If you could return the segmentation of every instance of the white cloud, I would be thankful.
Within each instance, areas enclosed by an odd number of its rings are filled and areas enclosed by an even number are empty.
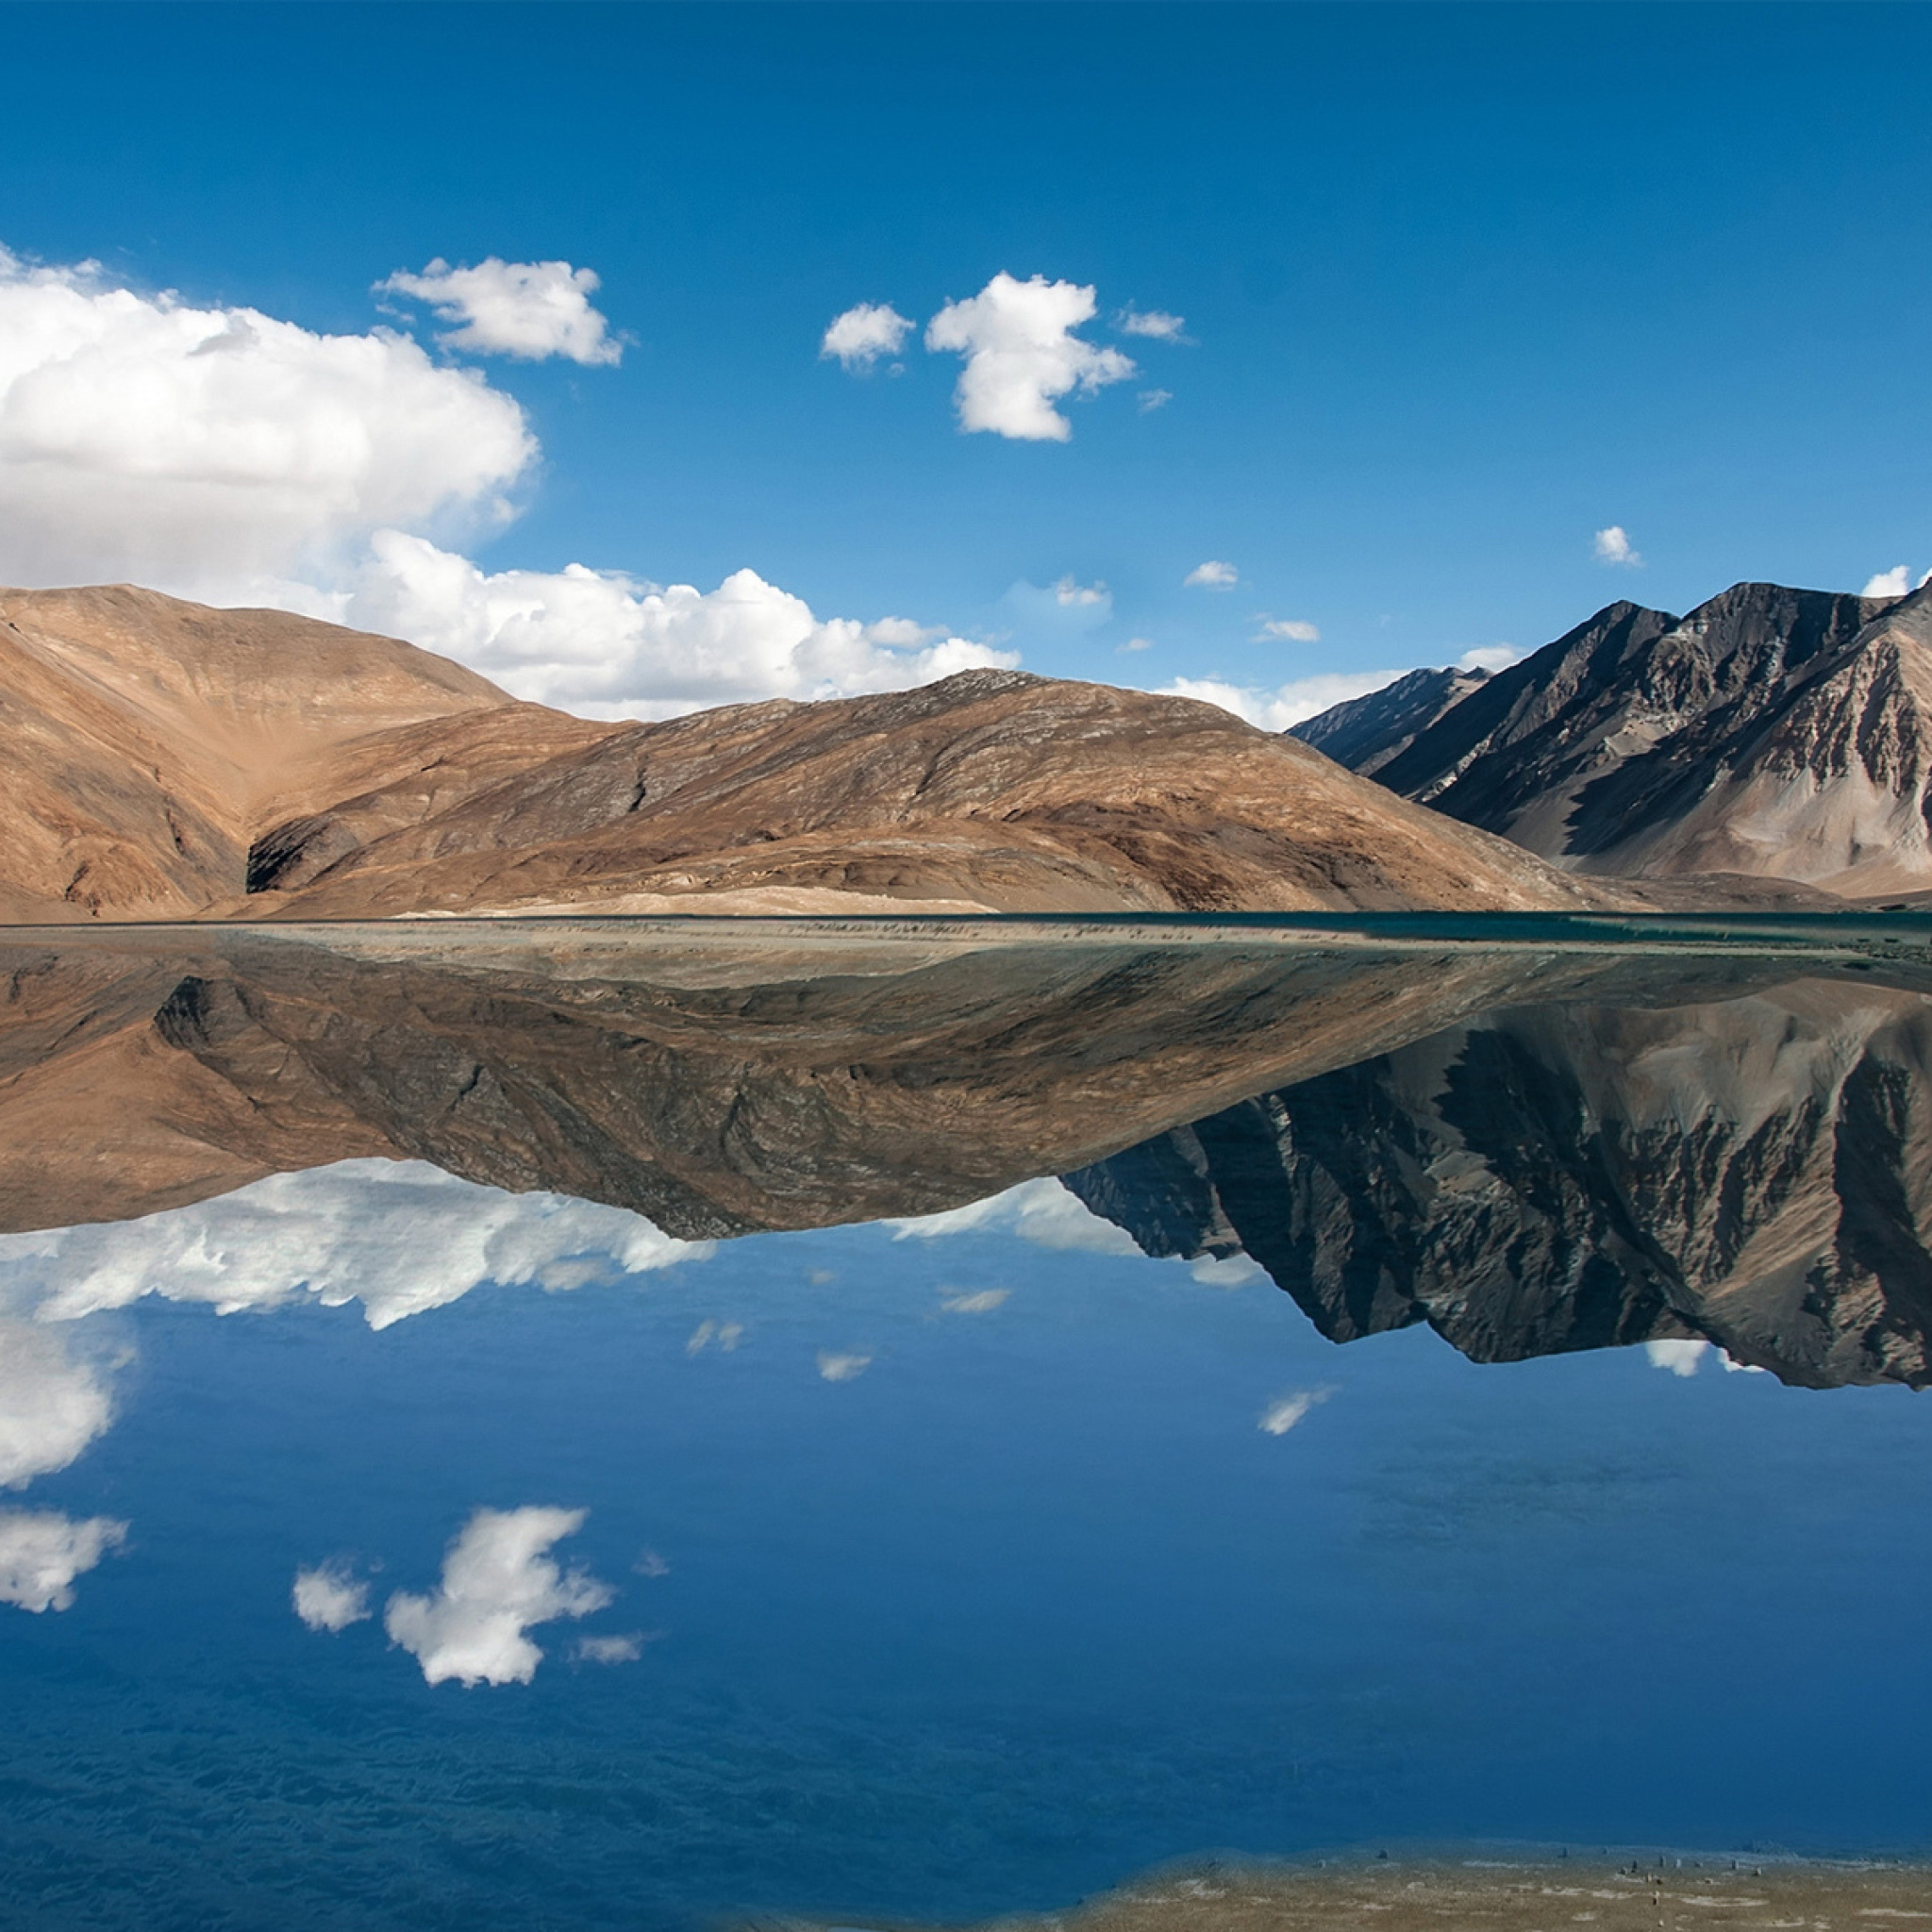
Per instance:
[[[341,608],[341,621],[400,636],[482,671],[517,696],[593,716],[667,718],[709,706],[778,697],[809,699],[908,689],[967,668],[1017,665],[1018,656],[891,617],[874,625],[816,618],[808,604],[744,569],[708,593],[684,584],[662,589],[625,575],[572,564],[558,574],[517,570],[487,575],[469,559],[401,531],[383,531],[374,538],[371,560]]]
[[[1644,1342],[1643,1348],[1650,1364],[1679,1377],[1690,1377],[1696,1374],[1704,1357],[1711,1348],[1709,1341],[1700,1339],[1662,1339]]]
[[[201,307],[117,286],[96,267],[31,268],[0,248],[0,580],[25,585],[130,580],[218,604],[273,606],[404,637],[496,677],[517,695],[601,716],[665,718],[708,706],[781,696],[805,699],[905,689],[972,666],[1017,664],[1018,657],[893,616],[872,624],[817,617],[805,603],[744,569],[709,592],[584,567],[488,574],[446,545],[461,531],[500,526],[515,513],[507,493],[530,475],[540,451],[521,407],[474,371],[441,366],[412,338],[385,327],[354,336],[324,336],[243,307]],[[568,265],[492,263],[395,279],[463,306],[462,343],[610,360],[619,350],[584,297],[594,282]]]
[[[1609,565],[1632,568],[1641,567],[1643,560],[1641,554],[1634,548],[1626,532],[1622,526],[1613,525],[1594,533],[1593,551],[1597,560]]]
[[[1204,1256],[1194,1258],[1190,1264],[1190,1274],[1192,1279],[1203,1285],[1228,1290],[1240,1288],[1258,1280],[1267,1279],[1266,1271],[1246,1255],[1238,1253],[1223,1257]]]
[[[377,286],[377,291],[412,297],[429,304],[440,321],[461,325],[437,338],[447,348],[534,361],[557,356],[584,365],[616,365],[622,358],[622,343],[608,334],[607,320],[588,300],[601,284],[597,275],[561,260],[514,263],[491,256],[476,265],[453,267],[437,258],[419,274],[398,272]]]
[[[370,1617],[367,1584],[354,1577],[346,1562],[332,1560],[315,1567],[297,1570],[291,1591],[292,1607],[303,1624],[312,1631],[337,1633]]]
[[[1239,583],[1239,573],[1233,564],[1224,560],[1209,559],[1198,565],[1184,577],[1183,584],[1187,587],[1200,587],[1220,590],[1231,589]]]
[[[1173,400],[1173,391],[1164,389],[1155,388],[1137,392],[1137,403],[1140,412],[1144,414],[1153,412],[1164,407]]]
[[[1136,636],[1131,638],[1116,648],[1119,654],[1132,654],[1143,652],[1154,648],[1153,641],[1144,637]]]
[[[1091,1212],[1059,1179],[1050,1176],[1028,1180],[974,1203],[925,1216],[888,1220],[880,1224],[893,1230],[893,1239],[941,1239],[963,1234],[1011,1233],[1049,1248],[1135,1255],[1141,1252],[1125,1231]]]
[[[1053,587],[1055,601],[1063,608],[1111,609],[1111,594],[1104,582],[1098,581],[1090,586],[1079,585],[1071,574],[1059,578]]]
[[[1314,1407],[1328,1401],[1336,1391],[1331,1387],[1290,1392],[1275,1400],[1265,1408],[1257,1422],[1258,1430],[1273,1436],[1282,1436],[1295,1428]]]
[[[124,1543],[129,1525],[108,1518],[76,1520],[56,1512],[0,1510],[0,1601],[35,1613],[70,1608],[75,1599],[73,1581]]]
[[[820,357],[837,358],[849,373],[869,373],[882,357],[898,355],[906,336],[914,325],[911,320],[897,313],[889,304],[858,304],[837,316],[824,332]]]
[[[851,1380],[863,1374],[873,1361],[871,1355],[820,1351],[816,1357],[817,1372],[824,1380],[834,1383]]]
[[[1908,567],[1901,563],[1887,571],[1873,574],[1859,594],[1867,598],[1899,598],[1907,594],[1910,587]]]
[[[564,1571],[546,1554],[557,1541],[576,1532],[587,1518],[586,1510],[527,1506],[508,1510],[478,1508],[447,1550],[439,1589],[429,1596],[397,1591],[387,1605],[383,1625],[392,1641],[419,1658],[425,1680],[432,1685],[453,1678],[467,1686],[530,1682],[543,1653],[526,1635],[527,1629],[548,1622],[589,1615],[615,1600],[611,1589],[581,1570]]]
[[[631,1567],[635,1574],[653,1579],[660,1578],[671,1574],[671,1565],[656,1549],[644,1549]]]
[[[318,334],[247,308],[196,308],[169,293],[147,296],[116,285],[94,266],[32,269],[0,248],[0,581],[37,584],[129,579],[186,592],[245,591],[298,571],[332,568],[375,528],[460,518],[491,521],[508,514],[502,494],[525,473],[538,449],[519,405],[471,372],[438,366],[415,341],[384,328],[351,337]]]
[[[67,1468],[111,1423],[113,1403],[95,1365],[72,1359],[60,1333],[34,1321],[0,1318],[0,1485],[17,1490],[36,1476]]]
[[[1320,641],[1321,632],[1313,623],[1304,620],[1263,620],[1259,621],[1259,627],[1254,641],[1277,641],[1300,642],[1315,642]]]
[[[364,1159],[266,1178],[218,1199],[123,1223],[0,1237],[0,1257],[16,1286],[38,1296],[42,1319],[71,1319],[130,1304],[150,1292],[173,1301],[208,1303],[223,1313],[275,1307],[305,1292],[327,1307],[360,1299],[369,1325],[379,1329],[410,1315],[453,1302],[485,1281],[567,1289],[582,1283],[587,1257],[613,1272],[635,1274],[710,1256],[712,1244],[679,1241],[628,1211],[546,1193],[512,1194],[458,1179],[426,1163]]]
[[[1184,317],[1158,309],[1138,313],[1130,308],[1118,312],[1113,325],[1123,334],[1174,343],[1187,343]]]
[[[1072,434],[1070,423],[1051,404],[1071,391],[1091,392],[1133,376],[1137,365],[1118,350],[1094,346],[1073,332],[1095,315],[1094,289],[1036,275],[1024,283],[1002,271],[974,298],[947,304],[928,325],[924,339],[929,351],[959,353],[967,359],[955,391],[960,427],[965,432],[988,431],[1009,439],[1067,441]]]
[[[1280,733],[1341,702],[1381,689],[1403,673],[1380,670],[1362,673],[1325,673],[1292,681],[1272,690],[1237,686],[1224,680],[1178,678],[1160,688],[1160,694],[1188,697],[1217,706],[1263,729]]]
[[[1457,668],[1465,671],[1482,670],[1494,674],[1518,661],[1521,654],[1514,645],[1499,643],[1495,645],[1474,647],[1464,652],[1457,660]]]
[[[1010,1290],[993,1289],[950,1294],[941,1300],[941,1307],[947,1312],[976,1315],[991,1312],[1001,1307],[1010,1296]]]
[[[685,1344],[688,1357],[694,1357],[714,1343],[722,1353],[730,1353],[736,1350],[744,1333],[744,1325],[735,1321],[719,1323],[708,1319],[700,1323]]]
[[[575,1655],[581,1661],[608,1665],[636,1661],[641,1654],[651,1634],[640,1631],[630,1633],[583,1636],[576,1643]]]

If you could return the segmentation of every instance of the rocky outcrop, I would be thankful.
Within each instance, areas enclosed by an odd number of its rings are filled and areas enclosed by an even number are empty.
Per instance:
[[[1655,1339],[1706,1338],[1739,1361],[1811,1387],[1882,1380],[1932,1384],[1932,1110],[1924,1075],[1932,1048],[1932,1006],[1919,995],[1809,980],[1728,1002],[1651,1011],[1574,1005],[1518,1009],[1258,1097],[1067,1177],[1074,1191],[1155,1254],[1249,1254],[1337,1341],[1424,1322],[1484,1362]]]
[[[1723,873],[1788,878],[1855,897],[1932,887],[1926,790],[1932,771],[1932,591],[1889,601],[1744,583],[1681,618],[1619,603],[1463,698],[1374,770],[1379,783],[1458,819],[1501,834],[1574,872],[1660,878]]]

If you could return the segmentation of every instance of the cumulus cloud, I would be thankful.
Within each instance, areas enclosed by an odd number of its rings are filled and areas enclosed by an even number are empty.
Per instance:
[[[223,1313],[271,1307],[306,1293],[327,1307],[359,1299],[374,1329],[456,1300],[485,1281],[568,1289],[583,1283],[589,1260],[601,1272],[636,1274],[710,1256],[712,1244],[682,1242],[624,1210],[547,1193],[512,1194],[458,1179],[426,1163],[362,1159],[266,1178],[216,1200],[122,1223],[0,1237],[0,1258],[17,1288],[38,1298],[42,1319],[73,1319],[155,1294],[173,1301],[208,1303]]]
[[[1599,561],[1608,565],[1632,568],[1641,567],[1643,557],[1633,545],[1625,530],[1620,525],[1614,525],[1595,532],[1593,540],[1593,554]]]
[[[1199,587],[1219,590],[1231,589],[1239,583],[1239,573],[1233,564],[1224,560],[1209,559],[1198,565],[1184,577],[1183,584],[1187,587]]]
[[[1694,1376],[1711,1345],[1707,1341],[1697,1339],[1665,1339],[1647,1341],[1642,1346],[1651,1365],[1679,1377]]]
[[[244,307],[197,307],[167,292],[150,296],[115,284],[95,266],[32,267],[0,248],[0,580],[28,584],[129,579],[191,593],[264,585],[304,571],[331,569],[376,527],[505,517],[505,492],[525,475],[538,450],[520,406],[472,373],[438,365],[414,340],[384,328],[363,335],[322,335]]]
[[[427,1596],[397,1591],[385,1608],[384,1626],[391,1641],[417,1657],[428,1684],[455,1679],[466,1686],[530,1682],[544,1653],[527,1636],[528,1629],[555,1620],[580,1618],[607,1607],[615,1597],[610,1588],[579,1569],[565,1571],[547,1555],[554,1544],[582,1528],[586,1510],[529,1506],[505,1510],[478,1507],[446,1552],[440,1587]]]
[[[972,1204],[930,1215],[889,1220],[882,1224],[893,1230],[893,1240],[938,1239],[974,1233],[1010,1233],[1048,1248],[1131,1255],[1141,1252],[1125,1231],[1091,1212],[1062,1182],[1053,1176],[1029,1180]]]
[[[744,569],[708,592],[573,563],[558,571],[487,572],[448,545],[464,533],[497,528],[515,514],[511,492],[533,473],[539,447],[521,407],[474,371],[442,366],[408,334],[322,335],[244,307],[205,307],[117,285],[94,265],[34,268],[0,248],[0,580],[30,585],[126,579],[217,604],[272,606],[407,638],[495,677],[516,695],[603,717],[665,718],[717,704],[781,697],[807,699],[905,689],[972,666],[1017,664],[1017,656],[901,618],[820,620],[805,602]],[[491,261],[468,269],[438,264],[383,286],[431,300],[459,323],[452,345],[610,362],[620,351],[586,297],[595,278],[567,264]]]
[[[836,1383],[856,1379],[872,1364],[871,1355],[820,1351],[816,1357],[817,1372],[824,1381]]]
[[[474,266],[452,266],[439,257],[419,273],[398,272],[377,286],[377,292],[411,297],[429,304],[440,321],[460,325],[437,337],[445,347],[481,355],[501,355],[526,361],[559,357],[585,365],[616,365],[622,358],[622,343],[609,335],[606,318],[588,300],[600,288],[600,278],[588,268],[578,269],[562,260],[516,263],[491,257]]]
[[[1263,729],[1281,733],[1340,703],[1382,688],[1403,673],[1384,670],[1360,673],[1325,673],[1293,680],[1271,690],[1241,686],[1221,679],[1178,678],[1160,688],[1160,694],[1188,697],[1214,705]]]
[[[948,304],[929,322],[924,338],[928,350],[960,354],[966,360],[954,393],[960,425],[965,432],[986,431],[1015,440],[1068,441],[1072,425],[1052,404],[1071,392],[1090,393],[1133,376],[1137,365],[1120,351],[1089,343],[1074,332],[1095,315],[1094,289],[1037,275],[1024,282],[1002,271],[975,297]]]
[[[848,373],[867,373],[883,358],[897,355],[914,324],[887,304],[860,303],[838,315],[824,332],[820,352],[822,358],[836,358]]]
[[[1173,400],[1173,391],[1163,389],[1157,388],[1139,391],[1136,399],[1141,414],[1150,413],[1160,408]]]
[[[1860,594],[1867,598],[1898,598],[1907,595],[1913,588],[1923,588],[1932,581],[1932,570],[1919,575],[1914,585],[1908,567],[1902,564],[1875,574],[1867,581]]]
[[[291,1591],[292,1607],[303,1624],[312,1631],[337,1633],[373,1615],[368,1605],[368,1585],[353,1575],[347,1563],[337,1558],[313,1568],[297,1569]]]
[[[1130,638],[1116,648],[1120,654],[1137,654],[1154,648],[1153,641],[1145,637],[1136,636]]]
[[[20,1489],[35,1477],[66,1468],[111,1424],[111,1397],[96,1364],[73,1359],[61,1333],[33,1320],[0,1319],[0,1486]]]
[[[1283,620],[1262,619],[1254,641],[1278,641],[1299,642],[1315,642],[1320,641],[1321,632],[1313,623],[1304,620]]]
[[[1282,1436],[1295,1428],[1314,1407],[1329,1400],[1335,1391],[1331,1387],[1288,1392],[1271,1403],[1263,1411],[1257,1422],[1257,1429],[1272,1436]]]
[[[955,1293],[944,1297],[940,1305],[946,1312],[975,1315],[991,1312],[1001,1307],[1010,1297],[1010,1290],[992,1289]]]
[[[1122,334],[1174,343],[1186,343],[1184,317],[1159,309],[1141,312],[1128,308],[1116,314],[1114,325]]]
[[[0,1601],[34,1613],[67,1610],[75,1602],[74,1579],[95,1567],[106,1554],[122,1546],[129,1530],[125,1523],[103,1517],[76,1520],[57,1512],[0,1510]]]
[[[398,530],[376,533],[370,560],[341,609],[342,621],[402,637],[478,669],[517,696],[597,717],[669,718],[708,706],[784,696],[800,700],[903,690],[972,667],[1017,665],[1018,656],[891,617],[874,624],[817,619],[808,605],[745,568],[708,593],[685,584],[661,589],[625,575],[573,564],[558,574],[513,570],[488,575],[467,558]]]

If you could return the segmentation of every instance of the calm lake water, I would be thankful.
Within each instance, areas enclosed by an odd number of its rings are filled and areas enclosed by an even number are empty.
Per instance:
[[[498,935],[481,964],[261,941],[11,940],[0,1320],[0,1897],[19,1928],[672,1928],[760,1911],[939,1921],[1067,1904],[1172,1856],[1476,1840],[1916,1854],[1932,1845],[1932,1411],[1919,1396],[1932,1324],[1932,974],[1913,924],[1859,950],[1771,958],[1708,936],[1672,958],[1247,949],[1175,967],[1174,949],[837,955],[760,967],[758,945],[616,965]]]

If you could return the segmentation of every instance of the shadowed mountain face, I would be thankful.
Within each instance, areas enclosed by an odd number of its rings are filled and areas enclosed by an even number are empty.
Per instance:
[[[1363,697],[1346,701],[1291,729],[1291,734],[1351,770],[1371,777],[1407,749],[1417,736],[1487,682],[1489,673],[1444,668],[1417,670]]]
[[[1683,940],[1634,954],[1557,921],[1544,940],[1503,944],[1093,932],[867,935],[794,925],[756,940],[488,924],[158,933],[96,928],[0,949],[0,1230],[130,1219],[219,1195],[268,1175],[363,1157],[425,1159],[468,1180],[616,1205],[690,1239],[934,1213],[1054,1173],[1152,1254],[1250,1254],[1338,1341],[1423,1321],[1485,1361],[1641,1341],[1706,1338],[1793,1381],[1932,1380],[1932,1133],[1923,1084],[1932,1042],[1932,968],[1880,924],[1783,952]]]
[[[0,691],[12,763],[0,811],[0,921],[200,916],[308,918],[528,909],[780,911],[891,910],[910,900],[951,910],[1559,909],[1623,903],[1499,840],[1394,797],[1306,748],[1195,702],[999,671],[970,672],[912,691],[840,701],[736,706],[658,724],[593,723],[514,701],[475,674],[406,644],[275,612],[215,610],[121,586],[75,591],[0,591]]]
[[[1381,749],[1402,732],[1409,701],[1391,687],[1382,717],[1365,698],[1347,720],[1331,711],[1297,730],[1405,796],[1507,838],[1572,871],[1657,878],[1724,873],[1795,879],[1855,897],[1932,887],[1925,794],[1932,773],[1932,591],[1887,601],[1744,583],[1680,618],[1620,603],[1459,699],[1391,757]]]
[[[1337,1341],[1426,1321],[1463,1352],[1485,1362],[1659,1339],[1707,1339],[1736,1360],[1813,1387],[1882,1380],[1932,1384],[1932,1108],[1925,1087],[1932,1008],[1920,994],[1800,980],[1740,999],[1650,1011],[1586,1006],[1520,1008],[1245,1102],[1067,1178],[1074,1192],[1155,1254],[1249,1254]]]

